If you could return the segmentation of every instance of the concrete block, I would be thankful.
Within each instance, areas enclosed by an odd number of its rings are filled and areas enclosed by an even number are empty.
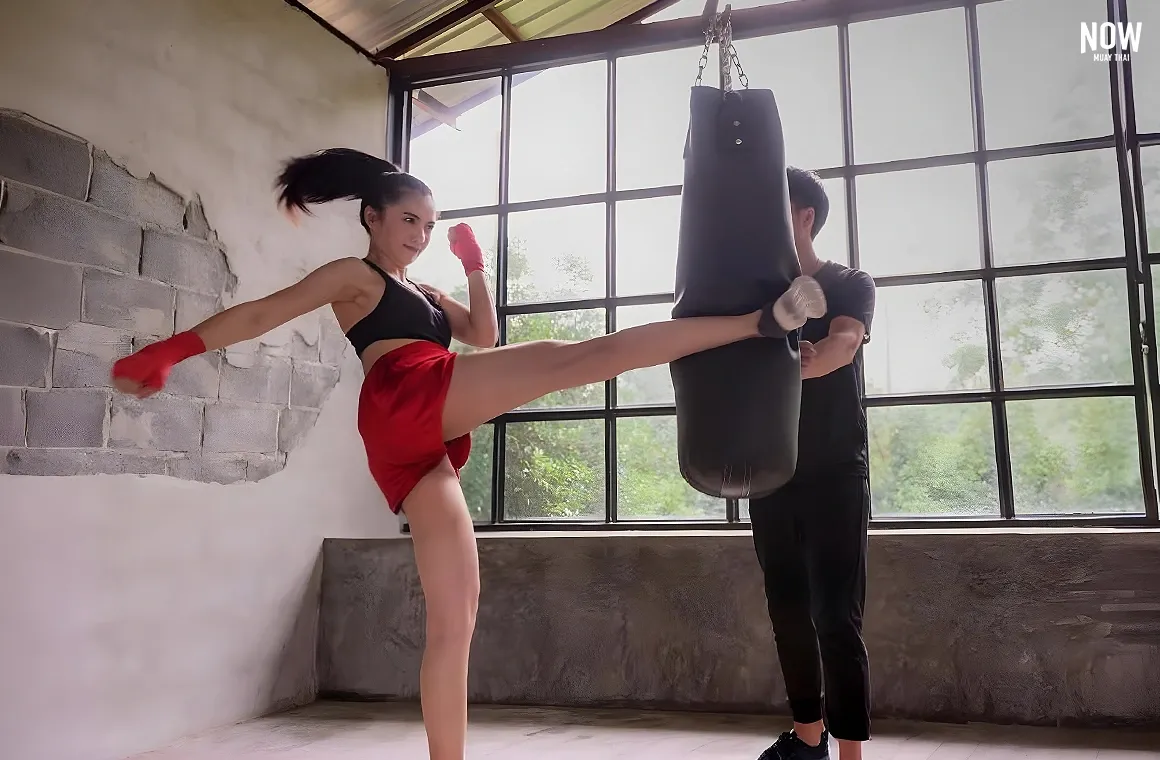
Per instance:
[[[286,459],[284,454],[270,455],[248,455],[246,479],[252,482],[256,482],[279,472],[284,468]]]
[[[33,327],[4,323],[0,322],[0,385],[40,388],[48,387],[48,381],[52,359],[52,346],[50,333]]]
[[[176,458],[169,462],[168,474],[176,478],[208,483],[216,483],[226,485],[246,480],[248,461],[244,455],[228,454],[198,454]]]
[[[88,189],[91,166],[90,149],[87,143],[24,115],[11,112],[0,112],[0,174],[21,182],[84,201]]]
[[[118,393],[112,400],[109,433],[109,445],[117,448],[183,452],[198,451],[201,446],[203,402],[178,396],[158,395],[142,399]]]
[[[139,279],[120,276],[97,270],[86,270],[84,274],[81,317],[85,322],[127,330],[138,335],[165,337],[172,335],[175,303],[175,290],[168,286]]]
[[[144,237],[141,272],[143,276],[206,294],[219,295],[224,291],[229,272],[225,257],[221,251],[202,241],[186,235],[175,235],[153,230],[145,230]]]
[[[189,358],[173,368],[166,385],[167,392],[179,395],[191,396],[206,399],[218,399],[219,377],[221,357],[216,351]]]
[[[133,337],[126,331],[81,322],[77,322],[58,333],[55,357],[53,363],[53,386],[65,388],[111,387],[111,369],[114,362],[133,352]]]
[[[21,448],[9,451],[1,468],[8,474],[31,476],[80,476],[110,474],[165,475],[166,455],[116,451],[106,449],[86,450]]]
[[[334,317],[328,314],[321,318],[320,358],[321,363],[332,366],[340,366],[346,351],[350,346],[349,342]]]
[[[87,389],[55,389],[46,391],[33,391],[26,393],[27,439],[29,446],[49,448],[100,447],[104,445],[105,427],[109,395],[106,391]]]
[[[291,364],[289,359],[258,355],[250,367],[239,367],[227,360],[222,363],[219,396],[222,400],[257,403],[266,403],[284,405],[288,404],[291,381]]]
[[[187,233],[203,240],[211,240],[212,232],[204,211],[200,197],[196,196],[185,206],[183,225]]]
[[[289,348],[289,353],[290,357],[298,361],[319,362],[320,358],[320,339],[318,334],[316,333],[307,339],[295,331],[292,335],[291,342]]]
[[[279,408],[274,406],[244,405],[218,403],[206,407],[204,427],[203,450],[208,453],[276,453],[278,446],[278,432]]]
[[[120,272],[136,274],[139,268],[143,232],[137,223],[121,218],[85,203],[45,193],[23,185],[9,183],[4,207],[0,211],[0,243],[61,261],[109,268]]]
[[[24,392],[22,388],[0,387],[0,446],[25,446],[25,412],[23,396]]]
[[[284,452],[289,452],[295,449],[316,423],[319,412],[314,410],[288,408],[281,410],[279,429],[279,449]]]
[[[0,246],[0,319],[58,329],[63,328],[80,319],[82,272],[81,268],[23,254]]]
[[[89,202],[101,208],[148,223],[177,231],[183,228],[185,213],[185,201],[175,192],[160,183],[152,174],[147,178],[137,178],[113,161],[105,152],[97,150],[93,158],[93,170],[89,198]]]
[[[188,330],[222,310],[222,305],[219,297],[206,295],[181,290],[177,292],[175,330],[181,332]]]
[[[337,368],[323,365],[296,361],[291,382],[290,405],[298,407],[320,408],[331,391],[337,383],[339,374]]]

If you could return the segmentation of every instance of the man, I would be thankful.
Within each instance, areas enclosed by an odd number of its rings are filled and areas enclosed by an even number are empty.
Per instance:
[[[794,723],[758,760],[829,760],[828,737],[837,738],[841,760],[861,760],[861,746],[869,737],[869,665],[862,633],[869,507],[867,419],[861,402],[862,346],[868,341],[875,302],[875,283],[867,273],[818,258],[812,243],[828,217],[829,202],[819,178],[793,166],[787,171],[795,246],[803,274],[812,275],[823,288],[829,305],[825,317],[811,320],[801,329],[802,385],[798,463],[793,479],[773,495],[750,501],[755,550],[764,575],[768,608]]]

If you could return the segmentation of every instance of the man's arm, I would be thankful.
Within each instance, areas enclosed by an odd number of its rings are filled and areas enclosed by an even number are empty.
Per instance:
[[[837,303],[830,302],[838,311],[832,320],[827,337],[812,345],[812,354],[807,351],[803,352],[802,369],[802,379],[810,379],[825,376],[852,362],[860,347],[868,341],[875,304],[875,287],[872,277],[859,271]]]

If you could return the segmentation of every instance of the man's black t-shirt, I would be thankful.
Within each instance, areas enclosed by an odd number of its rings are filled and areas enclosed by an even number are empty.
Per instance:
[[[852,363],[821,377],[803,380],[799,432],[799,452],[795,480],[810,479],[838,474],[868,474],[868,442],[866,417],[862,402],[863,351],[860,347]],[[824,292],[827,300],[827,312],[822,318],[809,320],[801,330],[801,340],[817,344],[828,336],[832,320],[840,315],[859,320],[865,327],[868,341],[875,304],[875,287],[873,279],[865,272],[827,261],[814,275]]]

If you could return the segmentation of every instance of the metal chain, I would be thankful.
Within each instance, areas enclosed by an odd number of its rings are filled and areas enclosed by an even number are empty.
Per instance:
[[[727,15],[724,19],[718,18],[718,32],[719,61],[721,76],[721,88],[723,93],[728,93],[733,91],[732,81],[731,60],[729,53],[732,47],[732,36],[731,17]]]
[[[699,63],[698,74],[696,80],[696,86],[700,86],[702,81],[703,72],[708,63],[709,57],[709,52],[714,36],[714,30],[712,24],[705,32],[705,43]]]
[[[733,64],[737,69],[739,75],[739,79],[744,89],[749,89],[749,83],[748,78],[743,69],[736,50],[731,41],[729,46],[729,50],[732,57]]]
[[[719,62],[724,92],[732,92],[732,81],[731,64],[737,68],[739,80],[743,88],[748,89],[749,83],[748,78],[740,62],[738,54],[733,43],[731,17],[718,14],[713,20],[705,31],[705,43],[700,57],[697,76],[695,82],[696,87],[701,85],[704,71],[709,61],[709,52],[714,39],[719,43]]]

